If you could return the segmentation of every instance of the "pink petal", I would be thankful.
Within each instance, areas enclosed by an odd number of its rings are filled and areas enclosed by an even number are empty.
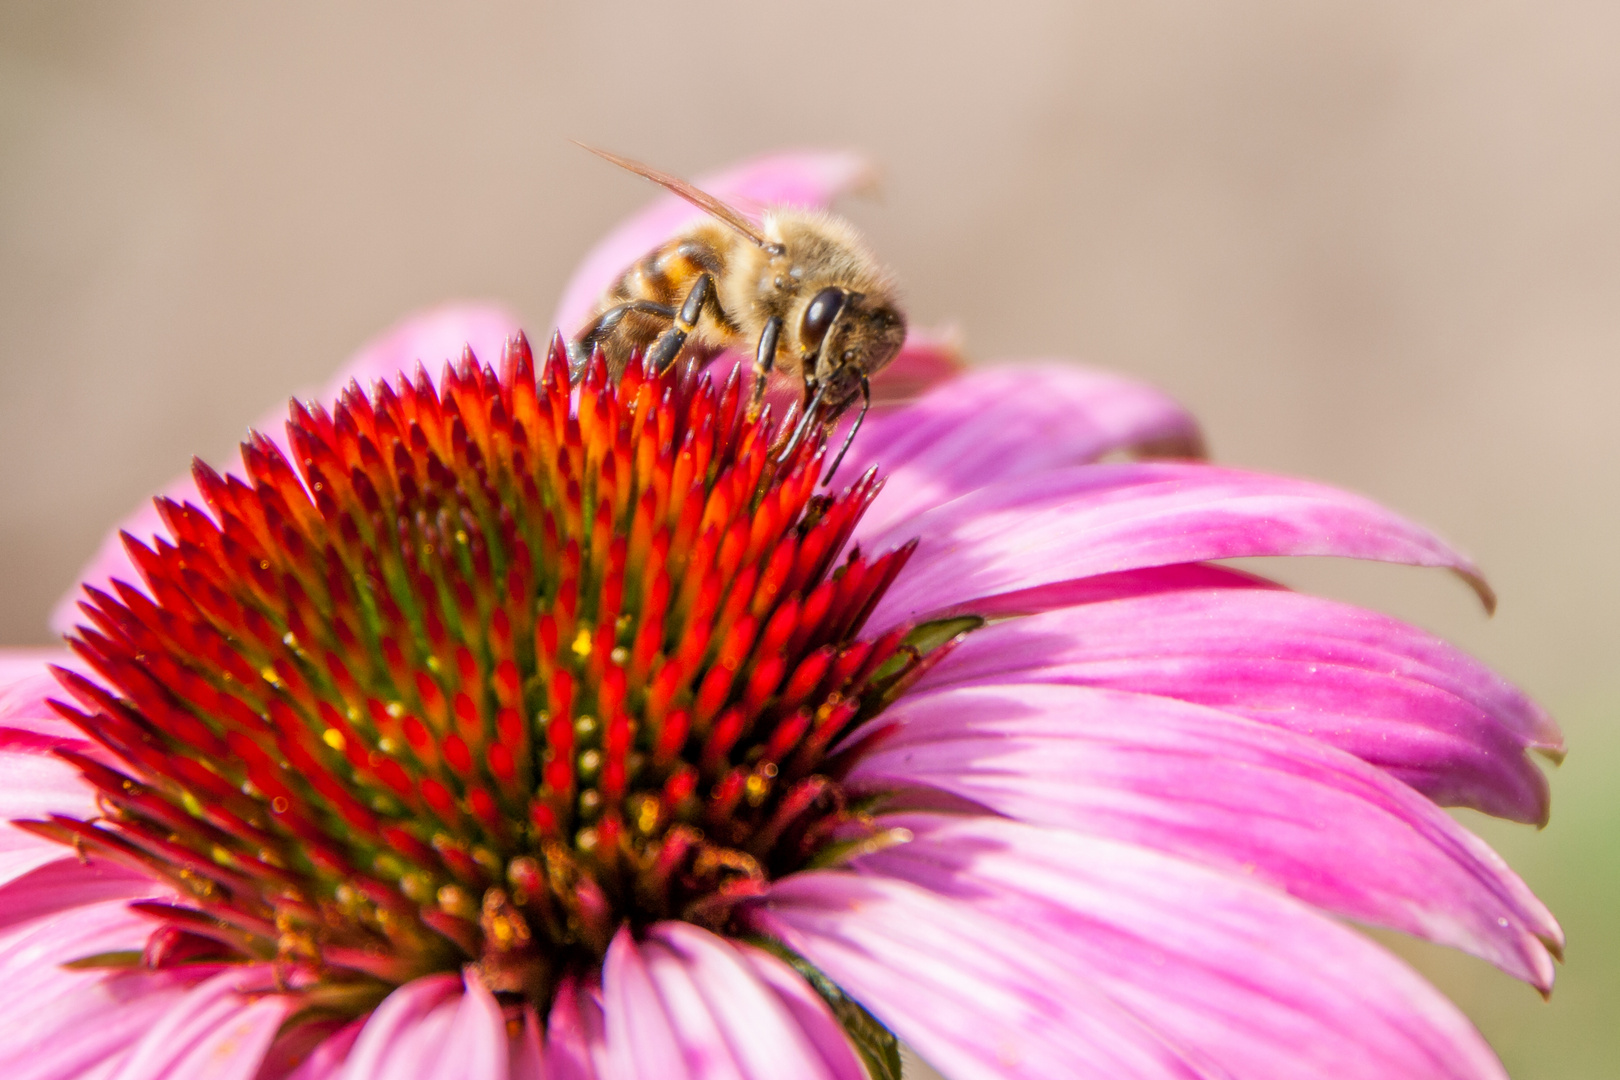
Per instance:
[[[460,999],[447,1041],[443,1048],[437,1073],[426,1074],[446,1080],[508,1080],[513,1048],[502,1008],[473,967],[469,966],[463,973],[465,989]]]
[[[1182,563],[1100,575],[1033,587],[975,601],[973,611],[988,618],[1032,614],[1084,604],[1190,589],[1257,589],[1280,590],[1283,586],[1261,577],[1227,567],[1201,563]]]
[[[75,767],[39,748],[0,750],[0,825],[0,886],[62,857],[66,848],[25,832],[10,823],[17,819],[42,819],[54,813],[90,819],[98,814],[93,791]]]
[[[8,822],[20,818],[39,818],[54,813],[91,817],[96,814],[93,790],[76,768],[54,755],[36,750],[0,750],[0,775],[5,778],[0,787],[0,821]]]
[[[1315,737],[1379,766],[1444,805],[1465,805],[1521,821],[1545,823],[1549,800],[1545,776],[1524,754],[1526,746],[1561,755],[1562,737],[1552,719],[1515,687],[1456,648],[1397,620],[1343,604],[1280,590],[1226,589],[1169,591],[1077,606],[993,625],[973,634],[919,684],[919,689],[949,685],[1056,682],[1113,687],[1198,702]]]
[[[814,1037],[801,1024],[801,1018],[757,972],[773,961],[780,966],[777,978],[796,977],[789,968],[756,949],[727,942],[689,923],[666,922],[653,925],[643,949],[651,976],[685,1046],[690,1074],[695,1077],[735,1076],[741,1080],[863,1080],[864,1071],[825,1003],[812,1016]],[[824,1059],[822,1049],[833,1048],[836,1056]]]
[[[1252,876],[1322,908],[1468,951],[1545,990],[1554,978],[1548,947],[1561,948],[1562,935],[1548,911],[1493,851],[1424,797],[1350,755],[1295,733],[1175,700],[1088,687],[1032,684],[947,690],[905,698],[878,721],[899,723],[899,730],[856,764],[848,780],[857,788],[925,784],[1022,820],[1117,839]]]
[[[0,932],[36,918],[77,907],[110,900],[146,898],[167,895],[171,890],[147,876],[100,858],[82,861],[72,850],[54,844],[56,859],[0,885]]]
[[[1255,883],[1127,845],[995,819],[910,815],[884,822],[910,827],[916,839],[859,860],[862,873],[907,881],[954,899],[1001,932],[1028,934],[1083,979],[1180,1045],[1201,1051],[1238,1078],[1355,1080],[1455,1080],[1506,1077],[1487,1044],[1448,1001],[1397,959],[1338,923]]]
[[[507,1080],[509,1042],[501,1010],[487,989],[475,977],[464,981],[460,974],[447,973],[419,978],[392,992],[374,1012],[350,1051],[341,1074],[347,1080]]]
[[[339,1075],[344,1059],[363,1026],[366,1018],[346,1022],[336,1019],[306,1020],[282,1031],[267,1050],[255,1080],[329,1080]]]
[[[800,975],[777,957],[751,946],[738,945],[738,951],[760,980],[772,988],[783,1004],[795,1018],[801,1030],[811,1041],[832,1075],[841,1077],[853,1068],[852,1076],[864,1077],[863,1066],[856,1063],[856,1056],[840,1025],[825,1002],[805,981]]]
[[[859,156],[843,152],[806,151],[781,153],[755,158],[726,170],[696,178],[695,186],[749,214],[776,204],[823,208],[839,195],[859,185],[868,175],[868,166]],[[565,288],[551,326],[571,334],[582,325],[604,292],[635,261],[683,229],[706,218],[704,212],[670,193],[660,193],[647,207],[620,225],[588,253]]]
[[[211,1080],[253,1080],[266,1050],[293,1006],[290,997],[264,991],[273,986],[274,977],[268,964],[233,967],[198,985],[173,1005],[133,1048],[114,1080],[164,1080],[195,1077]]]
[[[526,1004],[523,1008],[523,1027],[521,1032],[511,1040],[508,1071],[509,1080],[546,1080],[543,1043],[537,1015],[533,1006]]]
[[[942,611],[971,609],[975,600],[1123,570],[1246,556],[1328,555],[1451,568],[1470,582],[1489,606],[1494,602],[1476,566],[1433,534],[1358,496],[1309,482],[1194,464],[1144,463],[1073,466],[1017,477],[947,503],[872,538],[862,546],[879,551],[918,536],[921,541],[909,564],[874,612],[870,626],[877,630]]]
[[[48,705],[49,699],[65,697],[61,686],[50,671],[50,665],[74,668],[79,666],[73,654],[65,649],[0,649],[0,747],[46,748],[66,740],[82,742],[82,734]]]
[[[333,1080],[341,1075],[344,1064],[353,1047],[369,1018],[363,1017],[344,1026],[321,1041],[288,1076],[288,1080]],[[274,1074],[261,1080],[275,1080]]]
[[[606,1054],[611,1067],[602,1071],[615,1080],[674,1080],[691,1075],[683,1042],[650,974],[641,950],[627,928],[621,928],[611,943],[604,962],[601,978],[601,994]]]
[[[177,1004],[198,981],[217,970],[151,972],[139,969],[125,972],[73,971],[58,966],[64,961],[111,951],[141,948],[154,925],[118,901],[88,906],[34,921],[0,936],[0,1016],[4,1016],[8,1037],[0,1040],[0,1075],[10,1080],[77,1080],[98,1066],[114,1064]]]
[[[1174,446],[1185,454],[1196,454],[1201,442],[1196,423],[1189,414],[1160,391],[1133,380],[1059,361],[976,370],[938,387],[907,407],[869,418],[845,462],[851,478],[876,464],[885,478],[885,487],[856,530],[858,540],[873,536],[930,507],[1013,477],[1061,466],[1088,462],[1110,452],[1149,445]]]
[[[62,846],[24,832],[6,823],[0,823],[0,884],[13,882],[42,867],[61,859],[64,850]],[[0,755],[0,776],[5,772],[5,758]]]
[[[573,977],[563,979],[548,1015],[545,1054],[545,1080],[596,1080],[614,1075],[607,1066],[607,1048],[602,1007],[596,991],[583,986]]]
[[[367,388],[375,378],[391,378],[396,372],[412,369],[419,359],[434,374],[443,362],[457,359],[468,344],[483,362],[498,364],[505,339],[519,328],[515,318],[502,309],[491,305],[446,305],[408,318],[362,346],[340,369],[333,381],[315,397],[322,402],[333,401],[352,378]],[[153,505],[147,501],[120,522],[80,573],[78,581],[105,589],[114,577],[136,585],[141,581],[121,542],[118,532],[125,531],[142,540],[168,533]],[[82,594],[77,585],[60,600],[50,618],[51,629],[64,634],[81,619],[76,605]],[[188,472],[168,484],[160,493],[177,501],[204,505]],[[286,449],[283,429],[286,407],[277,405],[254,426]]]
[[[766,903],[746,914],[757,929],[781,940],[820,969],[919,1054],[957,1080],[1066,1077],[1081,1080],[1178,1080],[1224,1076],[1158,1035],[1151,1027],[1098,992],[1053,946],[978,912],[971,903],[954,902],[899,880],[819,870],[791,876],[775,883]]]
[[[55,812],[90,818],[97,813],[93,791],[74,767],[50,753],[55,746],[84,744],[72,727],[56,715],[45,702],[60,692],[60,686],[44,665],[68,658],[63,650],[0,650],[0,776],[5,780],[0,786],[0,886],[63,857],[63,847],[19,830],[9,823],[16,818],[38,819]],[[0,898],[0,919],[4,919],[4,900]]]
[[[486,303],[462,303],[444,305],[413,314],[365,343],[314,398],[325,404],[337,398],[352,380],[368,391],[376,379],[392,381],[399,372],[412,372],[419,361],[436,381],[444,363],[457,361],[465,348],[470,348],[478,359],[498,370],[506,340],[521,329],[517,317],[503,307]],[[280,442],[286,407],[278,407],[266,415],[259,428]]]

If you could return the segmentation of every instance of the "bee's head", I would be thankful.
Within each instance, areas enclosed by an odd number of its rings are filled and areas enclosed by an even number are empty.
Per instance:
[[[825,388],[823,400],[836,409],[848,403],[859,391],[861,377],[873,375],[893,359],[904,341],[906,330],[904,318],[896,306],[886,298],[830,286],[817,292],[805,307],[798,328],[798,339],[807,357],[806,368]]]

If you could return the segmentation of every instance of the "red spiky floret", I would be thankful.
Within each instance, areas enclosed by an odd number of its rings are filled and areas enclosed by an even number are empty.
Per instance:
[[[910,552],[836,560],[880,482],[869,473],[838,496],[816,495],[825,444],[747,414],[737,374],[721,388],[689,372],[654,375],[635,363],[614,383],[598,359],[571,385],[560,341],[538,370],[522,337],[509,343],[499,374],[467,355],[434,386],[422,372],[366,394],[353,384],[333,407],[293,402],[287,431],[293,460],[256,432],[242,448],[243,476],[224,476],[199,461],[193,471],[207,507],[158,501],[172,539],[126,542],[147,589],[88,590],[74,647],[93,676],[59,673],[76,706],[58,705],[106,754],[65,753],[98,791],[104,818],[25,823],[36,832],[139,869],[176,887],[179,902],[140,906],[158,925],[141,964],[277,958],[289,981],[328,1008],[364,1009],[405,979],[477,961],[491,986],[544,1003],[563,974],[597,962],[616,926],[680,917],[723,928],[732,904],[812,860],[828,838],[860,827],[824,757],[839,735],[869,716],[916,658],[897,633],[859,640],[865,617]]]

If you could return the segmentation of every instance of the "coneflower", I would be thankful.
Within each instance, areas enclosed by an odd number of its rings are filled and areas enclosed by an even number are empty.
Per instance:
[[[898,1070],[897,1035],[949,1077],[1500,1077],[1495,1056],[1449,1002],[1336,915],[1469,950],[1546,991],[1561,934],[1528,889],[1441,805],[1544,822],[1547,784],[1525,751],[1561,752],[1557,727],[1525,697],[1475,661],[1412,627],[1209,564],[1240,555],[1340,555],[1452,568],[1490,597],[1476,568],[1431,534],[1333,488],[1184,461],[1097,463],[1122,451],[1195,452],[1191,418],[1151,388],[1080,368],[1023,365],[952,376],[919,347],[894,365],[921,396],[872,416],[831,487],[823,440],[746,410],[746,386],[725,356],[705,372],[588,369],[572,387],[559,343],[537,358],[519,334],[487,365],[469,350],[436,381],[402,362],[511,331],[500,315],[458,308],[419,321],[362,357],[354,370],[382,380],[292,408],[284,439],[253,434],[233,475],[205,466],[87,574],[69,650],[0,654],[0,814],[18,824],[0,836],[0,1070],[9,1078],[883,1077]],[[798,155],[705,181],[720,196],[815,201],[849,179],[846,159]],[[612,242],[634,254],[679,225],[667,206]]]

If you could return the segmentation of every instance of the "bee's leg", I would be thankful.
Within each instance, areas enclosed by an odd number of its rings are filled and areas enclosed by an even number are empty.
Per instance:
[[[672,307],[647,300],[639,299],[621,303],[601,313],[572,341],[567,342],[572,377],[576,381],[581,374],[594,348],[613,334],[628,313],[635,312],[650,315],[660,319],[673,321],[676,313]]]
[[[642,299],[621,303],[602,312],[578,335],[577,341],[587,353],[590,348],[610,335],[627,314],[635,312],[651,315],[664,320],[673,320],[676,314],[674,309],[666,305]]]
[[[773,367],[782,321],[780,317],[773,317],[766,324],[760,335],[752,371],[753,377],[752,395],[747,414],[749,420],[756,419],[761,412],[767,379]]]
[[[830,485],[832,478],[837,471],[861,426],[869,409],[871,398],[869,380],[864,374],[861,378],[862,406],[836,457],[823,480],[823,486]],[[829,422],[829,435],[832,424]]]
[[[564,344],[568,360],[569,374],[570,383],[578,383],[583,376],[590,355],[580,341],[572,339],[565,339]]]
[[[674,316],[673,325],[658,338],[647,354],[647,360],[654,371],[661,372],[673,362],[701,317],[705,305],[713,308],[716,317],[723,320],[724,314],[715,295],[713,274],[706,272],[700,274],[689,291],[680,309]]]
[[[779,463],[786,462],[798,448],[819,410],[825,387],[814,379],[806,377],[805,382],[805,390],[806,398],[803,409],[791,434],[784,444],[778,459]]]

